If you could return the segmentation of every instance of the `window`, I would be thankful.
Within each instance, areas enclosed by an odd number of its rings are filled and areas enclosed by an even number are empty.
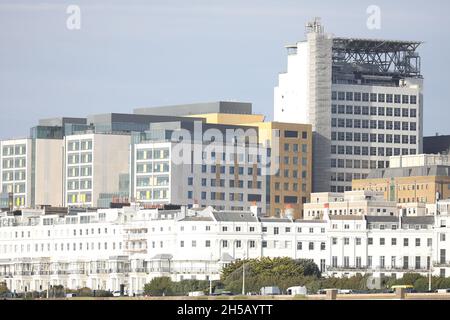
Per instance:
[[[416,247],[420,247],[421,243],[421,239],[420,238],[416,238],[415,241],[415,245]]]
[[[368,245],[373,245],[373,238],[368,238]]]
[[[310,251],[314,250],[314,242],[309,242],[309,249]]]
[[[337,268],[338,265],[337,260],[337,256],[333,256],[332,259],[332,266],[333,268]]]
[[[380,238],[380,245],[383,246],[385,245],[385,238]]]
[[[356,238],[355,242],[357,246],[361,245],[361,238]]]
[[[408,238],[404,238],[404,247],[408,247],[409,243],[409,239]]]
[[[397,244],[397,239],[396,238],[392,238],[391,240],[391,244],[392,246],[396,246]]]
[[[344,238],[344,245],[349,245],[349,238]]]
[[[325,242],[321,242],[320,249],[322,251],[324,251],[326,249],[326,245]]]
[[[297,250],[300,250],[298,251],[302,250],[302,242],[298,241],[297,244]]]
[[[385,256],[380,256],[380,259],[379,264],[380,268],[385,268]]]
[[[417,270],[421,268],[421,258],[420,256],[416,256],[415,259],[415,269]]]

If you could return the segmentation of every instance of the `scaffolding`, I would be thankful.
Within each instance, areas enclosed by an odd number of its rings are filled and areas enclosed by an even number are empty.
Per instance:
[[[384,75],[404,77],[421,78],[421,60],[420,55],[416,51],[423,42],[411,41],[398,41],[369,39],[333,38],[333,65],[351,65],[358,68],[364,72],[376,75]]]

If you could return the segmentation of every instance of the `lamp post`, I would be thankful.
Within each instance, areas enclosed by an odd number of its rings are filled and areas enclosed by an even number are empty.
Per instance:
[[[211,269],[213,261],[213,255],[211,252],[210,256],[210,260],[209,269],[210,273],[209,278],[209,295],[212,296],[212,273]]]
[[[432,246],[430,248],[430,252],[429,269],[429,278],[428,281],[429,279],[428,287],[430,293],[432,289],[432,257],[433,253]]]
[[[242,295],[245,296],[245,259],[246,255],[244,252],[243,267],[243,276],[242,291]]]

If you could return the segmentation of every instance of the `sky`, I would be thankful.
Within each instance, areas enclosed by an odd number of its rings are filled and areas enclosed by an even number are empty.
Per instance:
[[[268,120],[273,119],[273,89],[277,84],[279,72],[285,72],[287,59],[285,45],[305,39],[304,25],[316,16],[321,17],[326,32],[343,37],[383,38],[397,40],[419,40],[425,42],[419,49],[422,59],[422,73],[425,79],[424,100],[424,135],[450,134],[450,93],[449,82],[450,66],[447,55],[450,51],[450,19],[446,16],[450,11],[450,2],[443,0],[418,1],[350,0],[295,1],[291,0],[110,0],[106,1],[86,0],[0,0],[0,139],[25,137],[29,135],[29,128],[37,124],[39,119],[62,116],[82,117],[91,114],[112,112],[131,113],[134,108],[221,100],[252,102],[254,112],[265,114]],[[81,11],[80,30],[68,30],[66,23],[70,15],[66,12],[68,5],[78,5]],[[367,8],[371,5],[379,5],[381,16],[381,29],[367,28]]]

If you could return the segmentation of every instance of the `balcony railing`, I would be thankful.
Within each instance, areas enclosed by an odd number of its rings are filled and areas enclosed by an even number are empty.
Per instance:
[[[450,267],[450,261],[438,261],[440,262],[436,262],[432,265],[435,267]]]
[[[430,270],[424,267],[416,268],[410,268],[412,267],[405,268],[401,266],[392,267],[390,266],[362,267],[354,267],[350,266],[348,267],[342,266],[332,267],[334,266],[329,266],[328,268],[327,266],[327,271],[334,272],[427,272]]]

